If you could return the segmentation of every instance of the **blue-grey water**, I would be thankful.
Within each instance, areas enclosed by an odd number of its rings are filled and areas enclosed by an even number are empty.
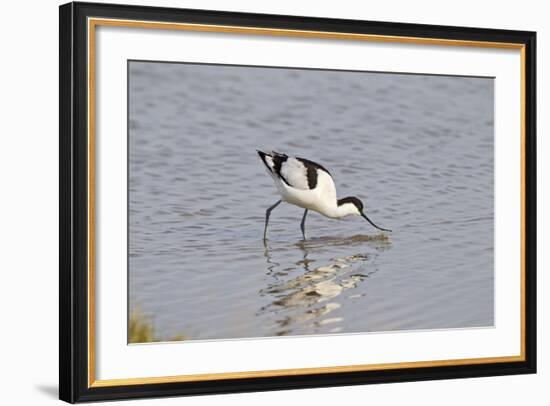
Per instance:
[[[493,256],[493,78],[477,78],[145,62],[132,61],[129,68],[129,312],[137,312],[153,324],[157,341],[183,335],[188,340],[493,326]],[[267,245],[262,241],[265,210],[279,199],[274,186],[255,150],[273,150],[314,160],[331,170],[340,197],[355,195],[364,201],[367,215],[380,226],[393,229],[392,233],[381,233],[358,216],[335,221],[310,211],[306,225],[307,241],[301,241],[300,222],[304,210],[283,203],[272,212]]]

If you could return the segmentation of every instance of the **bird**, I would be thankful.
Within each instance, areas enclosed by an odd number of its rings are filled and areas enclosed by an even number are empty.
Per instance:
[[[357,215],[363,217],[374,227],[383,231],[391,232],[391,230],[379,227],[366,216],[364,206],[361,200],[354,196],[338,199],[334,181],[329,171],[321,165],[305,158],[293,157],[273,151],[269,153],[256,150],[273,181],[280,195],[281,199],[267,209],[265,215],[264,242],[267,238],[267,230],[271,212],[283,201],[305,209],[300,225],[303,237],[306,241],[305,226],[305,221],[309,210],[315,211],[329,218],[337,219],[350,215]]]

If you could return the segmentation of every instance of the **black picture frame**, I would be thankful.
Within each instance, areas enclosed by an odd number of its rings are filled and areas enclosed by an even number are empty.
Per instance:
[[[363,21],[166,8],[73,2],[60,6],[59,61],[60,102],[59,111],[60,139],[59,175],[60,189],[59,314],[60,318],[59,337],[59,398],[68,402],[74,402],[184,395],[228,393],[426,380],[535,373],[536,369],[536,38],[536,32]],[[364,371],[213,380],[207,381],[155,383],[96,387],[90,386],[88,376],[89,363],[88,344],[89,336],[87,307],[89,288],[86,273],[88,262],[88,232],[87,213],[89,201],[87,185],[87,127],[88,123],[87,96],[87,20],[92,17],[266,28],[397,36],[421,38],[520,44],[525,49],[524,113],[525,150],[524,225],[525,229],[524,282],[524,309],[525,358],[519,361],[462,365],[436,366]]]

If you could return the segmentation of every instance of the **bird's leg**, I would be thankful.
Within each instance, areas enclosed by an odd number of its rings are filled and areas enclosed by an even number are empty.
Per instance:
[[[305,222],[306,216],[308,212],[308,208],[307,210],[306,208],[301,222],[301,230],[303,235],[303,239],[306,240],[305,231]]]
[[[267,236],[267,229],[270,215],[272,210],[278,206],[282,201],[283,200],[280,200],[266,210],[265,226],[264,231],[264,241],[266,240]]]

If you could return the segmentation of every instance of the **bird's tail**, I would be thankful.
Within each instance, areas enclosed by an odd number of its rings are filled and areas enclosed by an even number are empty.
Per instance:
[[[277,162],[281,160],[282,157],[287,158],[287,156],[273,151],[270,153],[268,153],[258,150],[257,151],[265,166],[267,167],[268,171],[275,175],[276,171],[276,168]]]

